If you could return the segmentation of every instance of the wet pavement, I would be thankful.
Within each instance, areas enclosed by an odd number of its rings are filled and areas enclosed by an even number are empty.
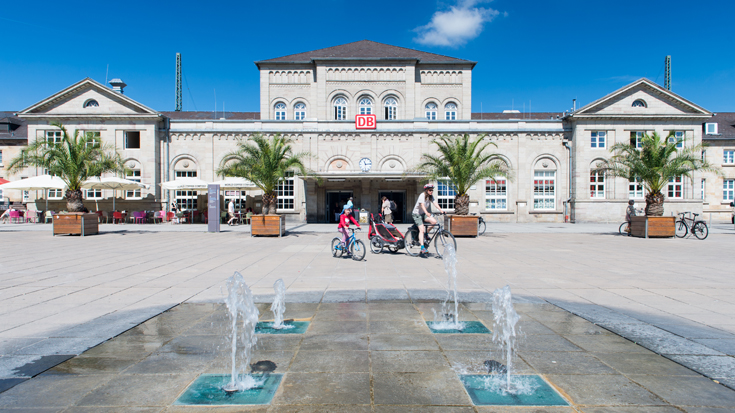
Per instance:
[[[311,322],[304,335],[259,335],[252,361],[271,360],[284,377],[269,406],[205,407],[175,406],[174,401],[201,374],[227,374],[230,370],[229,321],[224,305],[215,303],[181,304],[0,394],[0,412],[226,412],[245,411],[268,412],[574,412],[724,412],[735,408],[735,391],[553,305],[519,299],[515,306],[522,319],[518,324],[523,333],[514,367],[518,374],[539,374],[570,406],[526,408],[474,406],[460,379],[460,375],[486,373],[485,360],[502,360],[489,334],[432,334],[426,324],[442,306],[434,301],[412,300],[335,303],[287,303],[285,318]],[[465,303],[459,307],[462,320],[479,321],[491,329],[493,315],[487,303]],[[261,320],[273,320],[267,304],[260,304]]]

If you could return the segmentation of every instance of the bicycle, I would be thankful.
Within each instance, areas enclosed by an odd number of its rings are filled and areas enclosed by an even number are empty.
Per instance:
[[[473,215],[477,215],[478,217],[478,236],[480,236],[484,234],[486,230],[486,223],[484,219],[481,214],[471,214]]]
[[[626,221],[622,223],[619,228],[619,234],[622,235],[628,235],[630,234],[629,229],[630,222]]]
[[[353,260],[357,261],[361,261],[364,259],[366,252],[365,244],[360,240],[355,237],[355,230],[360,230],[360,228],[355,229],[351,228],[347,228],[351,233],[348,239],[348,244],[346,249],[341,237],[335,237],[331,243],[331,249],[333,257],[341,257],[346,250],[350,254]]]
[[[708,227],[705,221],[695,219],[699,215],[691,212],[684,212],[678,214],[681,218],[675,222],[675,233],[676,237],[681,238],[685,237],[688,233],[693,234],[697,239],[704,240],[708,235]],[[692,218],[687,217],[686,214],[691,214]],[[691,224],[686,224],[688,220]]]
[[[455,252],[457,248],[457,244],[455,238],[449,231],[445,230],[441,223],[435,224],[425,224],[425,240],[427,245],[431,245],[431,242],[434,241],[436,253],[438,257],[442,258],[442,254],[444,247],[448,244],[453,245]],[[405,247],[408,254],[415,257],[421,253],[421,243],[417,240],[419,236],[418,226],[414,225],[408,229],[405,235]],[[432,232],[435,227],[436,229]]]

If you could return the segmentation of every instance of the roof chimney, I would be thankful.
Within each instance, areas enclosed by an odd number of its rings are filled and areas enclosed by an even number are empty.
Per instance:
[[[121,79],[117,78],[110,80],[109,83],[112,87],[113,90],[120,93],[120,94],[124,94],[123,88],[127,86]]]

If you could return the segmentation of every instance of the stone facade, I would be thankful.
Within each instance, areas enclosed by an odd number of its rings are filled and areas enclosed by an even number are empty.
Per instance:
[[[632,192],[627,180],[606,177],[591,192],[591,172],[615,142],[628,142],[632,132],[682,132],[685,146],[703,141],[703,126],[713,114],[647,80],[639,80],[568,115],[503,113],[479,120],[471,110],[472,62],[367,41],[257,62],[260,78],[260,114],[228,113],[216,119],[211,113],[183,112],[157,112],[88,78],[17,114],[27,122],[29,139],[46,139],[50,121],[61,121],[69,130],[98,131],[103,142],[113,143],[131,168],[140,171],[140,180],[152,186],[137,198],[118,193],[118,209],[166,209],[176,193],[160,190],[160,183],[181,176],[195,176],[206,181],[218,181],[215,171],[240,140],[259,133],[269,137],[279,133],[293,140],[294,151],[311,153],[306,164],[321,180],[294,178],[283,187],[279,212],[287,215],[287,220],[305,222],[334,222],[334,213],[350,195],[358,208],[378,212],[380,195],[387,195],[399,203],[398,221],[407,222],[423,183],[420,176],[412,172],[424,154],[436,151],[432,141],[443,135],[459,136],[466,133],[495,144],[489,148],[512,169],[512,176],[503,182],[479,181],[470,191],[470,212],[483,214],[488,221],[508,222],[621,221]],[[714,175],[695,175],[693,181],[681,182],[681,198],[666,200],[666,215],[686,210],[703,212],[701,180],[707,181],[704,211],[720,205],[722,180]],[[376,130],[356,130],[353,116],[363,110],[378,115]],[[111,191],[105,191],[90,209],[111,210]],[[248,191],[245,205],[260,210],[259,191]],[[604,132],[605,147],[591,146],[592,133]],[[184,195],[195,199],[198,210],[206,207],[204,193]],[[429,103],[436,105],[436,119],[426,119]],[[130,148],[128,136],[139,136],[139,148]],[[344,113],[334,108],[337,98],[343,98]],[[439,199],[446,207],[452,204],[451,196]],[[362,169],[359,162],[368,159],[371,167]],[[34,176],[42,171],[26,171],[21,176]],[[732,147],[732,141],[723,140],[721,145]],[[454,111],[447,119],[447,107]]]

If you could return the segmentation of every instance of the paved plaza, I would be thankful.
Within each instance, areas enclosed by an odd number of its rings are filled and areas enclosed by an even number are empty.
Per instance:
[[[431,411],[427,406],[451,405],[455,411],[474,411],[466,393],[452,394],[453,379],[436,379],[457,371],[454,351],[476,352],[471,361],[482,363],[491,348],[487,338],[439,338],[416,326],[433,317],[427,308],[446,297],[447,279],[441,259],[408,257],[405,253],[368,254],[363,262],[332,258],[328,246],[335,233],[333,225],[294,226],[285,238],[251,238],[246,227],[224,228],[227,232],[207,234],[203,225],[101,225],[102,234],[88,237],[51,236],[49,225],[5,225],[0,230],[6,246],[0,254],[0,391],[0,409],[40,411],[122,411],[119,406],[148,406],[152,412],[165,410],[195,375],[220,368],[226,350],[211,351],[214,338],[188,341],[194,355],[205,353],[192,368],[170,347],[185,337],[211,335],[196,327],[211,317],[221,317],[224,281],[235,271],[241,271],[260,303],[271,303],[275,280],[284,279],[291,317],[312,319],[313,324],[299,343],[267,337],[258,351],[286,352],[259,356],[275,361],[288,374],[272,405],[275,411],[326,411],[325,405],[352,404],[351,411]],[[520,355],[522,368],[546,376],[579,411],[597,411],[594,406],[647,406],[635,411],[725,411],[705,408],[735,408],[735,301],[731,254],[735,245],[735,232],[731,225],[714,226],[708,239],[641,239],[619,236],[616,224],[530,225],[492,224],[483,238],[458,240],[458,286],[465,316],[492,325],[486,304],[493,289],[511,285],[527,333]],[[325,385],[341,374],[357,390],[351,403],[303,395],[300,386],[312,379]],[[338,346],[345,341],[329,334],[358,334],[346,343],[355,354],[335,354],[343,363],[299,356],[311,339]],[[110,396],[113,388],[144,388],[152,381],[171,384],[157,399]],[[432,399],[410,386],[418,381],[430,388],[446,382],[446,398]],[[402,342],[426,343],[427,349],[382,347],[380,343],[401,342],[401,335],[413,335]],[[288,410],[286,406],[309,404],[314,410]],[[136,334],[158,337],[141,339],[123,351]],[[435,354],[389,354],[393,351],[440,352]],[[385,372],[386,360],[395,360],[396,369]],[[88,367],[95,356],[106,359],[96,367]],[[66,399],[53,392],[73,388]],[[437,358],[443,361],[429,368],[426,363]],[[326,374],[325,378],[307,377],[306,373]],[[558,356],[530,353],[561,352]],[[567,331],[555,322],[575,327]],[[582,386],[595,378],[600,384]],[[261,305],[262,317],[271,316]],[[134,351],[140,343],[146,351]]]

